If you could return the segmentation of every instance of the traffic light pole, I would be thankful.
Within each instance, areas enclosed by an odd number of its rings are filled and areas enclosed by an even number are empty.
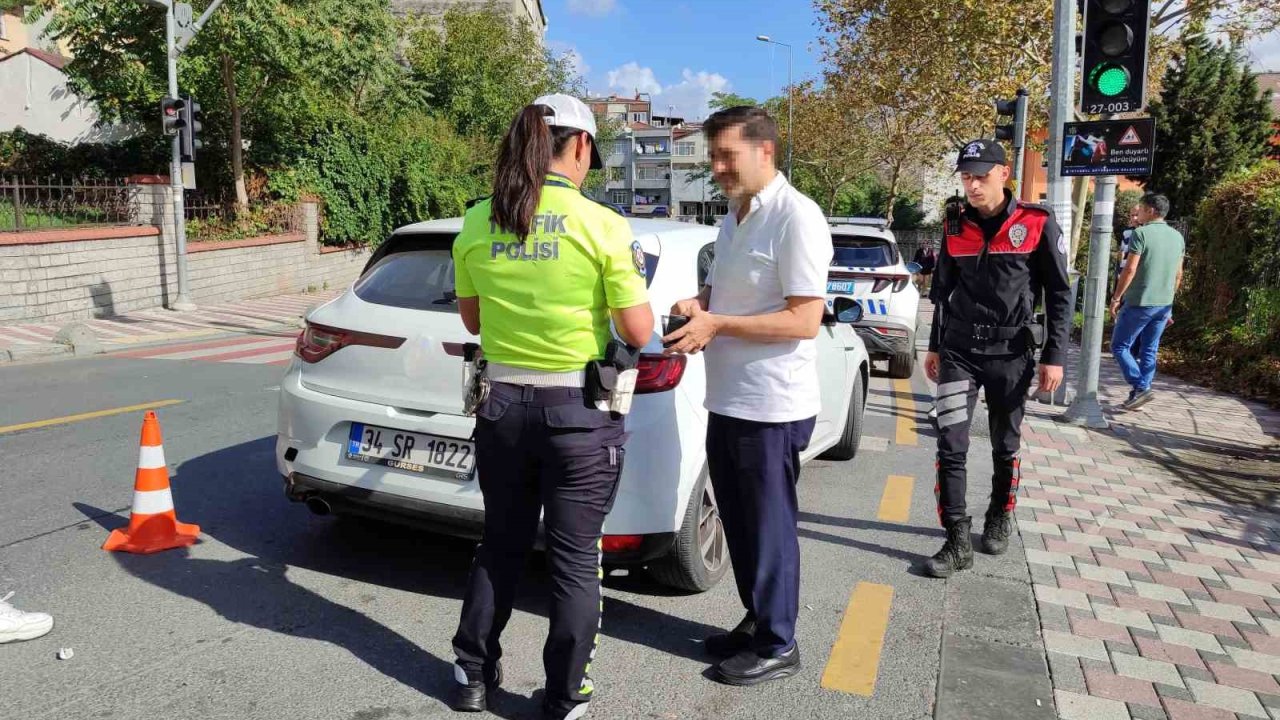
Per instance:
[[[171,163],[170,176],[173,201],[173,213],[176,250],[177,276],[177,295],[169,308],[176,311],[192,311],[197,308],[190,298],[186,238],[184,192],[179,134],[173,136],[171,144]],[[179,97],[177,66],[177,55],[175,51],[176,31],[176,20],[172,1],[165,3],[166,13],[166,53],[168,74],[169,96],[175,98]]]
[[[1082,338],[1076,397],[1065,413],[1058,418],[1062,421],[1095,429],[1106,429],[1109,425],[1102,412],[1098,397],[1104,317],[1107,306],[1106,297],[1114,217],[1114,204],[1117,181],[1115,175],[1099,176],[1095,182],[1094,208],[1091,228],[1089,261],[1085,285],[1085,314]]]
[[[1047,201],[1062,232],[1070,234],[1074,225],[1071,195],[1072,181],[1062,175],[1062,155],[1064,128],[1073,116],[1075,61],[1076,6],[1074,0],[1054,0],[1054,21],[1051,105],[1046,153],[1048,176]],[[1068,402],[1068,380],[1064,377],[1064,381],[1052,399],[1055,404],[1066,406]],[[1079,276],[1072,268],[1072,313],[1073,317],[1079,286]],[[1071,237],[1067,247],[1074,248],[1076,238]],[[1075,258],[1068,258],[1068,267],[1073,268]]]

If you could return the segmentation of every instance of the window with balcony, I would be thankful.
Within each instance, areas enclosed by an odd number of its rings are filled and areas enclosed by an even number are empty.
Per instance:
[[[648,114],[643,112],[634,112],[631,116],[633,122],[642,123],[646,123],[648,120]]]
[[[629,191],[619,190],[615,190],[610,192],[610,198],[611,202],[621,205],[625,205],[631,203],[631,195]]]
[[[641,165],[636,167],[636,177],[640,180],[665,180],[670,178],[670,172],[664,167],[653,165],[646,166]]]
[[[693,157],[696,152],[696,142],[686,141],[688,142],[676,142],[674,148],[674,155],[682,157]]]
[[[626,172],[625,174],[626,168],[621,166],[613,166],[608,168],[608,181],[615,182],[623,181],[625,178]]]

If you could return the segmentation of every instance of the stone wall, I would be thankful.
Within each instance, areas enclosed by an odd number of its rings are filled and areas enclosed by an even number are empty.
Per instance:
[[[158,225],[63,229],[0,234],[0,323],[51,323],[114,315],[172,304],[177,295],[176,245],[171,221],[163,210],[171,197],[166,186],[142,186],[135,197],[135,217],[142,221],[157,221]],[[189,244],[188,267],[191,300],[198,306],[249,298],[344,287],[357,278],[369,256],[366,250],[323,248],[318,241],[318,214],[315,205],[304,205],[302,232],[236,241]]]

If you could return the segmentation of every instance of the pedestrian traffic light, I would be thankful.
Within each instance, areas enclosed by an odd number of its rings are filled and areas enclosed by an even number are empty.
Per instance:
[[[199,103],[189,97],[184,99],[181,110],[180,139],[180,153],[182,162],[195,162],[196,150],[202,148],[203,142],[197,137],[203,126],[202,122],[203,116],[202,109]]]
[[[182,114],[185,103],[181,98],[165,97],[161,100],[162,120],[162,130],[164,135],[174,135],[178,133],[183,124]]]
[[[1142,111],[1145,106],[1150,0],[1084,0],[1083,77],[1080,109],[1087,114],[1110,114]]]

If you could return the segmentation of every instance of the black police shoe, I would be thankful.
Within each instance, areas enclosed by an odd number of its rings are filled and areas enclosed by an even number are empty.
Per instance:
[[[795,674],[802,668],[798,644],[794,644],[791,649],[775,657],[762,657],[752,650],[745,650],[722,662],[715,667],[715,678],[723,683],[736,686],[751,686],[774,680],[786,678]]]
[[[503,678],[501,663],[499,660],[492,669],[486,668],[481,677],[476,677],[454,664],[455,684],[451,692],[449,703],[452,710],[459,712],[484,712],[487,708],[487,693],[496,690],[500,685]]]
[[[709,636],[704,641],[704,647],[707,653],[715,657],[724,658],[731,658],[749,647],[756,631],[756,622],[748,614],[732,631]]]
[[[951,522],[946,526],[946,540],[940,551],[932,557],[925,561],[925,571],[934,578],[948,578],[956,571],[971,568],[973,564],[973,549],[970,536],[971,528],[971,518],[965,517]]]
[[[554,708],[544,702],[542,709],[542,716],[543,720],[578,720],[587,714],[589,703],[583,703],[572,706],[568,708]]]
[[[1013,525],[1013,514],[1002,510],[995,513],[987,513],[980,543],[983,552],[992,555],[1001,555],[1006,552]]]

